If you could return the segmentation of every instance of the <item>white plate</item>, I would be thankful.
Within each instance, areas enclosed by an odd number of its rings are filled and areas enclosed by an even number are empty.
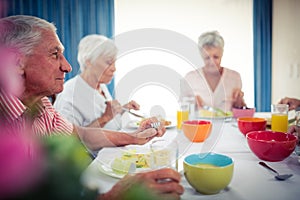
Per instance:
[[[256,112],[254,115],[254,117],[263,118],[267,120],[267,125],[269,125],[270,127],[271,123],[271,113],[269,112]]]
[[[121,179],[122,178],[126,175],[124,175],[115,173],[111,168],[103,164],[99,163],[98,168],[100,171],[101,172],[112,177]]]
[[[271,112],[256,112],[254,115],[255,117],[264,118],[267,120],[267,125],[269,125],[270,127],[271,123],[271,114],[272,116]],[[295,110],[292,110],[288,112],[288,119],[289,123],[293,123],[295,120]]]
[[[98,163],[98,169],[103,173],[112,177],[117,178],[122,178],[127,174],[118,173],[113,170],[111,166],[113,161],[117,158],[121,157],[124,152],[125,151],[132,150],[136,150],[138,154],[139,153],[149,152],[150,151],[148,145],[128,145],[130,146],[122,147],[104,148],[101,150],[99,152],[96,159]],[[150,168],[146,168],[138,169],[137,167],[136,172],[140,172],[150,170]]]
[[[202,119],[230,119],[234,117],[232,116],[219,116],[205,117],[200,116],[197,118]]]
[[[207,120],[224,120],[224,122],[230,122],[233,118],[233,116],[217,116],[213,117],[197,117],[197,119],[199,119],[202,120],[200,119]]]
[[[139,127],[138,122],[140,121],[130,121],[127,126],[129,127],[127,128],[138,128]],[[171,124],[167,126],[164,126],[168,129],[171,128],[176,127],[176,122],[172,120],[170,120],[171,122]]]

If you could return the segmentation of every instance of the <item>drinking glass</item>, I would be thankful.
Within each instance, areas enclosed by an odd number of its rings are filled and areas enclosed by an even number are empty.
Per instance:
[[[298,133],[297,134],[299,139],[300,132],[300,111],[296,111],[296,125]],[[300,140],[298,140],[298,142],[295,149],[295,152],[298,157],[298,161],[300,164]]]
[[[183,121],[185,121],[189,119],[189,104],[186,102],[182,102],[184,103],[180,103],[179,111],[178,109],[177,112],[177,129],[180,130],[181,130],[182,125]]]
[[[272,131],[287,132],[288,128],[288,110],[289,108],[287,104],[275,104],[271,105],[271,110],[272,114],[271,119],[271,129]]]
[[[151,168],[153,169],[157,169],[164,168],[166,167],[171,168],[177,171],[178,169],[178,145],[176,141],[175,140],[169,141],[163,139],[159,139],[151,142],[150,146],[151,152]]]

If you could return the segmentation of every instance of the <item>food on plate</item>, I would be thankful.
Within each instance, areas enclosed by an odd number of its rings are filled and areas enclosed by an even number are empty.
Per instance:
[[[112,168],[114,172],[124,174],[128,173],[131,163],[135,163],[137,169],[148,168],[150,168],[150,152],[148,153],[137,153],[136,150],[130,150],[123,152],[121,156],[117,158],[114,159],[111,165],[111,169]]]
[[[171,121],[164,119],[163,120],[162,118],[158,120],[163,124],[165,125],[163,126],[169,126],[173,123]],[[135,123],[139,126],[143,121],[148,120],[151,118],[145,118],[140,121],[139,121]]]
[[[164,119],[159,120],[162,121],[160,122],[164,124],[164,126],[169,126],[173,123],[172,122]]]
[[[170,161],[171,155],[171,154],[170,150],[164,149],[159,149],[161,150],[149,151],[145,153],[137,153],[137,151],[136,150],[132,150],[124,151],[121,156],[114,159],[111,164],[111,167],[114,172],[118,174],[127,174],[132,163],[134,163],[137,171],[145,170],[153,168],[158,168],[163,166],[167,166]]]
[[[219,109],[216,109],[216,111],[202,110],[198,111],[201,113],[199,113],[201,117],[232,117],[233,115],[231,111],[228,111],[226,112]]]

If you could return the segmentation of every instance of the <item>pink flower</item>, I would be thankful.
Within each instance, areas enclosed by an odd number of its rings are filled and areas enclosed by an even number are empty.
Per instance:
[[[33,138],[28,136],[28,134],[20,133],[11,131],[9,134],[3,131],[8,130],[0,127],[0,177],[0,197],[11,197],[19,194],[26,191],[35,186],[35,185],[42,176],[44,163],[41,150],[38,142]]]

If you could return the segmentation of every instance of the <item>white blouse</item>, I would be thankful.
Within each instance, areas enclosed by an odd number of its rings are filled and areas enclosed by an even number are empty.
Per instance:
[[[100,86],[105,96],[101,95],[98,91],[90,86],[82,79],[80,75],[78,75],[73,78],[69,80],[65,83],[63,92],[58,95],[54,104],[54,106],[61,115],[66,118],[71,122],[76,125],[83,126],[87,126],[98,118],[102,116],[105,111],[106,107],[105,102],[113,99],[105,84],[101,84]],[[122,125],[121,120],[121,116],[122,115],[118,114],[102,128],[113,130],[120,130]]]
[[[242,83],[241,78],[239,73],[233,70],[227,68],[223,68],[223,73],[218,84],[214,91],[212,91],[206,79],[202,68],[199,68],[196,70],[188,72],[184,78],[181,82],[181,98],[186,97],[193,97],[199,95],[203,100],[205,105],[212,106],[212,107],[219,108],[225,111],[231,111],[233,103],[232,99],[233,91],[236,89],[242,89]]]

